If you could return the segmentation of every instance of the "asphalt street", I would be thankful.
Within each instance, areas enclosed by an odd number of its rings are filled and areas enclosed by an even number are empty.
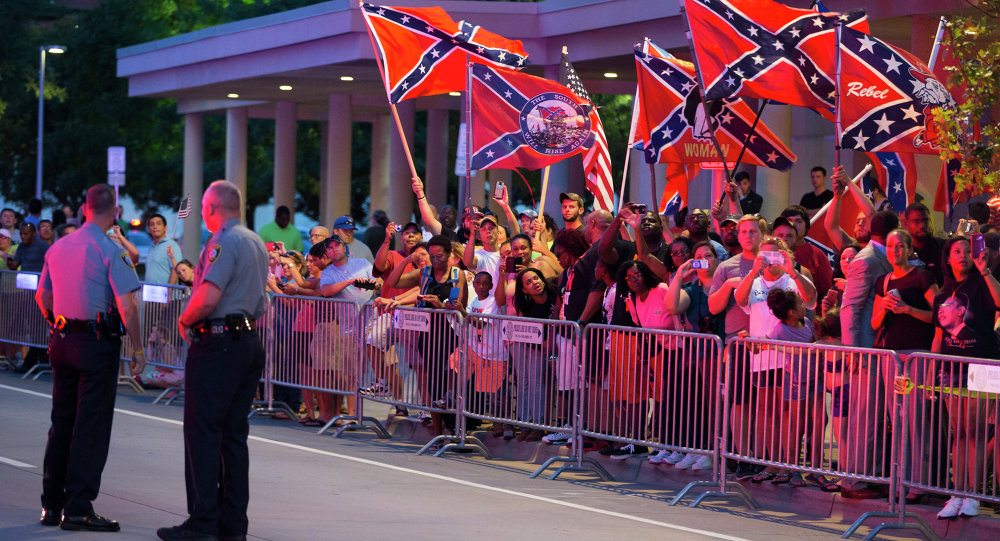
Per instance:
[[[797,539],[839,539],[839,528],[785,521],[781,515],[747,514],[739,506],[702,509],[666,505],[669,495],[652,487],[636,487],[623,483],[599,483],[590,475],[567,475],[553,481],[527,478],[537,465],[509,460],[487,460],[469,455],[417,456],[414,442],[377,439],[373,434],[358,432],[337,439],[288,422],[255,417],[251,424],[251,489],[249,538],[274,541],[329,539],[405,539],[409,541],[460,537],[479,540],[540,539]],[[0,540],[85,538],[154,539],[156,528],[181,523],[186,515],[183,469],[181,406],[151,405],[154,394],[138,395],[122,387],[119,391],[109,459],[95,510],[122,523],[120,534],[73,533],[38,525],[41,465],[49,422],[51,380],[25,381],[6,371],[0,378]]]

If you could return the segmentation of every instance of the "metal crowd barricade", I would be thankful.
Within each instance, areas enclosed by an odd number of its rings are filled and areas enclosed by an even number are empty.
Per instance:
[[[723,379],[722,459],[732,459],[778,469],[780,473],[809,473],[834,477],[851,482],[872,482],[890,485],[890,495],[897,492],[898,453],[900,430],[893,430],[898,413],[892,391],[898,358],[894,351],[735,337],[727,343]],[[891,496],[889,513],[873,513],[866,516],[895,516],[897,502]],[[718,495],[728,495],[726,475],[721,475]],[[828,395],[832,403],[832,415],[827,420],[825,408]],[[845,535],[852,533],[855,525]]]
[[[347,300],[279,295],[273,295],[266,315],[264,340],[267,359],[265,374],[265,399],[254,412],[269,413],[281,411],[291,418],[297,418],[297,413],[284,402],[274,400],[274,385],[301,389],[307,408],[313,409],[313,399],[322,410],[330,410],[331,417],[317,433],[321,434],[337,423],[345,423],[362,419],[373,423],[375,419],[365,419],[351,411],[355,407],[360,361],[360,314],[356,303]],[[347,399],[349,414],[339,414],[341,396]],[[344,424],[338,434],[349,426]]]
[[[585,328],[583,363],[580,386],[582,390],[581,435],[602,440],[714,457],[713,465],[718,464],[716,439],[718,382],[716,372],[722,352],[721,340],[715,335],[604,325],[590,325]],[[686,487],[672,503],[676,503],[692,485],[709,483],[699,480]],[[718,468],[714,466],[713,476],[719,476]]]
[[[919,517],[916,523],[907,523],[906,518],[913,518],[914,514],[905,512],[905,493],[911,489],[957,497],[1000,503],[1000,459],[996,444],[1000,435],[996,433],[1000,403],[1000,361],[942,355],[924,352],[900,355],[899,371],[894,383],[896,409],[902,412],[893,431],[899,430],[899,513],[867,513],[861,516],[843,536],[848,536],[868,518],[895,516],[899,522],[884,523],[874,528],[867,538],[872,538],[884,529],[918,528],[930,539],[936,538]]]
[[[581,362],[582,355],[580,326],[574,322],[546,320],[500,315],[470,314],[466,319],[464,340],[461,347],[465,360],[463,386],[465,390],[464,416],[520,427],[523,431],[544,431],[570,433],[574,442],[579,442]],[[574,443],[572,456],[554,456],[543,463],[530,477],[535,478],[556,462],[568,463],[556,470],[550,478],[555,479],[562,471],[595,469],[607,479],[607,473],[593,460],[583,458],[578,444]],[[589,463],[592,468],[583,468],[583,462]]]
[[[180,334],[178,321],[185,308],[190,297],[190,289],[177,285],[143,283],[139,299],[140,321],[146,359],[148,364],[172,371],[184,371],[189,344]],[[177,385],[164,388],[154,400],[153,405],[166,398],[166,405],[183,396],[183,382]],[[128,358],[134,349],[127,335],[123,340],[123,358]]]
[[[3,308],[3,315],[0,321],[0,341],[30,347],[47,348],[50,328],[42,316],[35,300],[39,273],[4,270],[0,272],[0,304]],[[35,379],[52,370],[48,363],[38,363],[23,375],[22,379],[31,378]]]
[[[362,346],[363,351],[357,407],[360,414],[366,400],[408,409],[412,408],[428,412],[444,427],[450,428],[453,435],[438,435],[420,449],[416,454],[422,454],[441,443],[448,442],[437,451],[438,456],[445,451],[475,449],[489,456],[485,446],[475,438],[466,436],[465,418],[461,413],[462,390],[458,383],[463,376],[459,372],[464,365],[463,352],[459,345],[464,343],[462,314],[456,311],[399,307],[391,311],[384,311],[369,302],[364,308]],[[383,437],[389,437],[388,433],[380,423],[375,423],[382,429]]]

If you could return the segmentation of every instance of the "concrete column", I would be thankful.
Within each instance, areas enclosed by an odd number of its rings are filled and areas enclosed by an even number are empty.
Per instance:
[[[297,128],[296,103],[289,101],[280,101],[275,104],[275,135],[273,193],[275,208],[283,205],[291,209],[292,221],[294,224],[295,206],[296,150],[296,132]]]
[[[381,209],[388,213],[389,171],[388,161],[390,136],[394,136],[392,125],[392,120],[389,114],[377,115],[372,124],[371,146],[370,199],[369,210],[372,211]],[[398,222],[399,218],[389,214],[389,219]]]
[[[449,111],[445,109],[429,109],[427,113],[425,173],[424,183],[426,195],[429,203],[440,209],[447,201],[448,157],[448,146],[449,142],[448,121]]]
[[[326,157],[326,199],[320,199],[321,207],[326,210],[330,226],[336,218],[351,213],[350,203],[351,169],[352,126],[349,95],[333,94],[328,98],[327,135],[325,150]]]
[[[321,226],[331,222],[329,204],[328,176],[329,160],[329,156],[326,150],[329,145],[329,121],[321,121],[321,146],[318,185],[319,207],[318,218]],[[338,216],[333,216],[334,220]]]
[[[182,240],[184,257],[192,261],[198,261],[202,245],[201,236],[202,221],[201,216],[201,202],[204,185],[204,164],[203,160],[204,150],[203,113],[187,113],[185,119],[183,171],[183,190],[185,195],[190,194],[191,200],[190,215],[184,219],[184,226]]]
[[[247,175],[247,108],[229,108],[226,113],[226,156],[225,171],[226,179],[235,184],[244,196],[244,203],[246,199]],[[241,209],[244,220],[246,213],[246,205]]]
[[[791,172],[783,172],[768,168],[759,168],[757,178],[757,193],[761,194],[763,198],[762,216],[770,220],[775,218],[790,202]],[[779,140],[786,141],[792,141],[792,106],[769,104],[761,116],[761,122],[769,127]]]
[[[392,132],[390,136],[388,195],[388,207],[387,212],[391,219],[408,221],[413,213],[414,196],[411,187],[411,173],[406,155],[402,145],[394,119],[390,119]],[[397,109],[404,134],[411,153],[413,149],[413,135],[415,119],[415,107],[412,99],[397,104]]]

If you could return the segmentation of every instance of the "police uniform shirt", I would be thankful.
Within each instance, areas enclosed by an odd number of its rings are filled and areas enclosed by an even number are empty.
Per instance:
[[[215,308],[207,319],[219,319],[231,314],[243,314],[253,319],[259,319],[265,314],[267,301],[266,290],[266,280],[268,269],[268,256],[264,245],[259,236],[241,224],[237,217],[228,221],[216,232],[209,239],[202,251],[195,271],[194,284],[195,291],[203,282],[211,282],[221,290],[222,294]]]
[[[98,313],[105,313],[112,305],[114,298],[139,289],[140,283],[128,254],[112,240],[94,222],[87,222],[76,232],[59,240],[48,249],[45,255],[45,262],[40,279],[39,288],[53,291],[53,312],[68,319],[87,320],[96,319]]]

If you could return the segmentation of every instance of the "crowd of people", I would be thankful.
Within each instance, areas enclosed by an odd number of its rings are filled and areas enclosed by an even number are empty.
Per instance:
[[[973,203],[955,232],[936,231],[928,207],[916,201],[897,214],[882,198],[869,199],[838,166],[828,180],[825,168],[811,170],[812,191],[769,221],[759,215],[763,198],[752,190],[749,176],[739,172],[712,209],[685,209],[673,216],[661,216],[644,205],[625,203],[617,214],[602,210],[586,211],[581,195],[566,192],[559,195],[562,229],[550,215],[512,209],[505,190],[493,199],[500,213],[474,207],[436,209],[427,202],[421,179],[411,179],[421,219],[400,225],[378,210],[360,239],[352,216],[339,217],[329,229],[319,224],[309,231],[311,246],[306,252],[286,206],[277,208],[274,222],[259,228],[270,257],[267,285],[277,309],[287,302],[278,333],[315,335],[322,319],[307,315],[295,297],[323,297],[350,301],[359,308],[371,301],[375,311],[363,331],[367,374],[353,374],[366,395],[403,398],[403,368],[415,370],[423,404],[446,404],[451,398],[444,373],[456,370],[450,354],[464,348],[470,365],[476,365],[476,391],[497,392],[509,382],[517,420],[536,425],[543,419],[568,419],[563,395],[538,384],[559,360],[560,341],[538,347],[527,343],[461,344],[446,324],[432,328],[428,342],[405,343],[393,330],[392,313],[396,307],[410,306],[537,319],[702,333],[727,340],[735,336],[894,350],[902,354],[923,351],[974,358],[999,358],[996,325],[1000,296],[1000,235],[996,212],[984,203]],[[838,423],[837,406],[832,419],[825,419],[822,399],[810,402],[818,407],[796,406],[797,396],[825,392],[845,411],[873,398],[847,385],[803,381],[802,371],[774,356],[750,364],[731,400],[730,431],[740,453],[761,458],[815,453],[822,443],[824,423]],[[588,384],[630,408],[630,423],[654,425],[677,412],[670,385],[662,385],[664,364],[644,355],[641,348],[603,345],[606,362],[587,375]],[[989,438],[995,436],[996,412],[983,400],[957,395],[945,402],[952,429],[937,446],[952,450],[952,486],[969,491],[982,490]],[[0,248],[11,267],[29,270],[48,244],[63,233],[26,219],[18,232],[5,208],[0,233]],[[145,221],[153,243],[146,262],[146,281],[190,284],[192,268],[166,234],[164,217],[155,214]],[[804,486],[810,484],[854,498],[878,497],[885,490],[848,479],[796,474],[736,463],[736,478]],[[551,433],[494,422],[494,437],[575,445],[620,459],[650,453],[639,445],[586,440],[574,443],[569,432]],[[324,426],[340,413],[342,405],[334,394],[277,385],[274,397],[299,411],[303,425]],[[782,414],[809,420],[783,452],[755,440],[751,434],[764,431]],[[316,363],[317,349],[304,337],[296,347],[313,386],[330,385],[347,361]],[[649,454],[648,462],[695,470],[711,469],[710,457],[659,450]],[[953,497],[938,517],[976,516],[978,501]],[[642,404],[613,398],[625,378],[644,388]],[[861,208],[851,232],[840,228],[842,202],[853,197]],[[685,395],[710,403],[715,379],[705,376]],[[808,239],[810,228],[825,228],[834,245],[825,250]],[[433,413],[425,419],[438,434],[454,428],[447,416]],[[885,407],[867,416],[873,427],[887,427],[890,411]],[[928,376],[964,388],[964,372]],[[865,429],[842,435],[835,430],[836,440],[866,437]],[[708,359],[704,374],[714,374],[720,359]],[[814,221],[818,210],[829,203],[821,224]],[[974,438],[972,459],[957,456],[966,453]],[[397,406],[395,416],[409,416],[407,409]],[[919,491],[910,491],[908,501],[921,499]],[[878,387],[891,389],[893,382],[884,380]]]

